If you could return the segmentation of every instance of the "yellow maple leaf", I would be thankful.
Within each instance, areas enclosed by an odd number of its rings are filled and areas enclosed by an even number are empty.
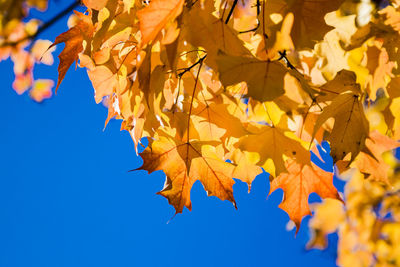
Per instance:
[[[242,151],[255,152],[260,155],[258,165],[262,167],[274,177],[275,177],[281,173],[286,171],[285,162],[285,158],[292,158],[301,163],[302,164],[311,164],[310,159],[310,152],[306,150],[296,138],[295,136],[285,132],[276,127],[267,126],[263,126],[259,128],[257,133],[246,135],[240,139],[237,145]]]

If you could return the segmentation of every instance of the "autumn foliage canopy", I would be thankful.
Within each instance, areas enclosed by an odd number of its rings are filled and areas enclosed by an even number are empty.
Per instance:
[[[317,193],[324,201],[312,207],[314,215],[309,224],[314,234],[309,247],[326,247],[326,235],[336,232],[339,236],[338,257],[337,263],[342,266],[400,266],[400,176],[393,150],[399,146],[400,132],[400,1],[302,0],[98,0],[83,0],[87,12],[75,12],[69,21],[70,29],[57,37],[53,43],[43,40],[34,40],[39,23],[21,21],[30,7],[45,8],[47,1],[19,1],[21,11],[2,15],[0,33],[0,57],[13,59],[16,78],[13,87],[19,93],[29,90],[35,100],[40,101],[51,94],[52,80],[34,80],[32,70],[35,63],[52,63],[51,52],[57,44],[65,43],[59,58],[57,89],[64,90],[62,82],[70,66],[76,63],[86,69],[95,91],[95,101],[108,107],[107,123],[114,118],[122,120],[121,129],[130,132],[136,151],[145,137],[149,144],[140,154],[144,163],[139,169],[151,172],[162,170],[166,175],[165,187],[159,192],[179,213],[192,208],[190,193],[193,184],[199,179],[208,195],[232,202],[237,207],[232,187],[236,178],[247,183],[250,189],[253,179],[264,170],[269,173],[271,193],[280,188],[285,192],[280,208],[286,211],[298,230],[304,216],[312,214],[308,200],[311,193]],[[318,156],[323,141],[328,141],[335,166],[330,171],[322,170],[310,160],[312,152]],[[346,182],[344,193],[340,195],[333,184],[333,172]],[[3,1],[0,5],[2,11],[11,1]]]

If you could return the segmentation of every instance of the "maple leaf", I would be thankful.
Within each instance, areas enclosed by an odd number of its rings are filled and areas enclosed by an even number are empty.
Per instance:
[[[64,78],[67,71],[72,64],[79,59],[78,54],[83,51],[83,46],[82,44],[83,40],[91,38],[94,29],[91,21],[89,17],[79,12],[75,12],[79,19],[77,24],[73,27],[67,31],[57,36],[54,42],[49,48],[49,49],[56,45],[60,43],[65,43],[65,47],[58,57],[59,57],[60,63],[58,67],[58,72],[59,74],[56,88],[56,92],[61,83]]]
[[[95,90],[95,99],[96,103],[100,103],[104,96],[108,96],[112,94],[117,85],[117,81],[115,77],[115,75],[110,69],[103,65],[100,65],[91,70],[88,70],[88,75],[90,79]]]
[[[232,115],[227,109],[228,104],[207,103],[207,105],[203,105],[199,104],[193,111],[194,115],[204,118],[200,121],[196,127],[200,128],[204,128],[203,131],[207,132],[211,140],[218,140],[218,138],[223,139],[231,137],[239,138],[246,134],[247,132],[241,121],[237,117]],[[221,133],[218,136],[217,133]]]
[[[236,56],[251,56],[250,52],[244,45],[243,41],[239,39],[235,30],[226,25],[223,20],[211,14],[210,12],[214,11],[213,1],[206,1],[204,9],[201,9],[200,5],[194,6],[189,12],[185,14],[183,22],[183,31],[187,37],[188,41],[194,46],[206,49],[207,55],[206,64],[215,69],[218,67],[216,60],[218,60],[218,55],[219,51],[223,51],[226,54]],[[203,37],[207,35],[207,39]]]
[[[256,176],[262,173],[262,169],[256,165],[259,160],[259,154],[252,152],[242,151],[239,149],[235,149],[229,157],[235,164],[233,172],[233,177],[240,177],[241,181],[246,182],[248,186],[248,192],[252,191],[251,190],[251,185]]]
[[[38,102],[42,102],[45,99],[47,99],[51,97],[52,95],[52,90],[51,90],[54,85],[54,84],[53,80],[50,80],[40,79],[35,81],[33,86],[30,92],[30,96],[33,97],[31,98]]]
[[[384,160],[382,156],[383,152],[394,149],[400,146],[400,143],[395,141],[387,136],[383,135],[376,131],[374,131],[369,134],[369,138],[366,141],[366,147],[365,152],[361,152],[357,159],[356,158],[355,164],[360,172],[369,175],[373,179],[390,185],[388,178],[388,173],[390,166]]]
[[[327,246],[327,240],[326,235],[335,232],[339,227],[339,226],[345,222],[345,212],[343,204],[341,201],[334,199],[327,198],[321,203],[316,204],[313,209],[314,213],[314,217],[310,221],[310,228],[313,228],[312,236],[307,244],[307,248],[314,248],[325,249]]]
[[[315,1],[311,0],[299,0],[297,1],[287,1],[289,7],[288,11],[293,13],[295,18],[293,25],[292,38],[294,42],[296,47],[312,47],[313,43],[318,40],[322,40],[324,34],[333,28],[326,24],[324,18],[327,13],[338,9],[341,4],[342,4],[343,0],[319,0]]]
[[[340,199],[337,189],[333,185],[333,174],[325,171],[313,165],[304,165],[297,163],[294,161],[289,161],[286,163],[287,173],[282,173],[272,181],[271,185],[270,194],[280,187],[284,192],[284,197],[283,202],[278,206],[282,209],[287,212],[290,218],[295,224],[297,228],[296,233],[298,232],[303,217],[307,215],[311,215],[311,213],[308,202],[309,195],[314,192],[318,194],[322,198],[333,198]]]
[[[32,70],[34,62],[27,52],[23,50],[16,53],[11,57],[15,62],[14,68],[14,72],[16,76],[16,78],[13,84],[13,88],[18,94],[22,94],[23,93],[31,87],[33,82],[33,75]]]
[[[109,0],[82,0],[83,4],[89,8],[97,10],[100,10],[105,7],[108,1]]]
[[[54,61],[52,54],[52,53],[55,49],[55,47],[52,49],[48,49],[52,42],[48,40],[36,40],[31,50],[32,55],[35,59],[35,61],[39,61],[44,64],[48,65],[52,65]]]
[[[337,95],[347,91],[351,91],[357,94],[361,93],[360,86],[356,81],[357,76],[354,72],[346,70],[342,70],[336,73],[335,78],[321,86],[320,89],[325,95],[318,96],[318,101],[324,101],[333,100]]]
[[[218,148],[214,147],[212,142],[204,142],[200,141],[184,142],[170,136],[165,136],[161,135],[157,140],[151,142],[148,148],[140,154],[143,160],[143,165],[138,170],[146,170],[151,173],[157,170],[163,170],[167,177],[164,189],[158,193],[167,198],[170,204],[174,206],[176,213],[182,213],[184,206],[191,210],[190,191],[195,181],[199,180],[203,185],[209,196],[215,196],[223,200],[228,200],[232,202],[236,208],[236,203],[233,196],[233,191],[232,187],[234,183],[233,177],[234,165],[223,161],[219,156]]]
[[[343,1],[344,0],[318,0],[314,1],[306,0],[273,0],[262,4],[262,9],[266,9],[260,13],[263,14],[268,13],[268,15],[264,15],[262,21],[260,22],[266,26],[261,25],[261,29],[266,28],[274,24],[269,15],[269,14],[280,14],[285,15],[292,12],[294,16],[293,28],[291,34],[295,47],[299,49],[307,47],[313,47],[316,42],[322,39],[327,32],[333,28],[325,23],[324,17],[329,12],[337,10]]]
[[[166,27],[168,23],[172,22],[175,18],[179,16],[183,9],[184,0],[152,0],[148,6],[143,9],[138,11],[137,16],[139,20],[140,26],[140,30],[142,35],[141,44],[143,46],[155,39],[162,29]]]
[[[130,133],[137,154],[141,138],[148,137],[150,145],[141,153],[144,163],[139,169],[150,171],[163,170],[167,176],[164,188],[159,194],[167,198],[178,213],[191,208],[190,190],[198,179],[209,194],[236,204],[233,195],[233,177],[247,183],[250,192],[252,181],[264,169],[270,173],[271,192],[282,187],[285,197],[280,207],[286,211],[299,229],[302,218],[310,213],[308,198],[313,191],[321,196],[339,199],[337,191],[332,184],[332,174],[321,170],[311,163],[308,143],[329,141],[332,156],[342,179],[347,181],[345,188],[345,206],[338,201],[327,201],[315,211],[316,217],[310,223],[315,235],[312,244],[323,247],[326,243],[326,234],[337,231],[339,238],[337,263],[344,265],[386,266],[399,265],[397,248],[400,224],[398,164],[391,150],[399,146],[400,134],[400,67],[400,0],[389,1],[384,7],[367,1],[317,0],[220,1],[206,0],[197,1],[171,0],[134,1],[81,0],[88,10],[85,14],[77,13],[69,19],[70,30],[57,37],[53,45],[64,42],[66,46],[60,55],[58,88],[71,64],[79,58],[79,67],[85,67],[95,90],[95,101],[109,108],[105,125],[113,118],[122,120],[121,129]],[[13,1],[6,0],[0,7],[10,14],[0,18],[0,59],[10,58],[14,63],[15,80],[13,86],[18,94],[28,91],[33,100],[40,101],[51,95],[51,81],[33,79],[33,68],[36,63],[52,64],[51,53],[43,54],[49,42],[35,39],[53,20],[41,24],[26,17],[31,6],[45,8],[47,0],[20,0],[7,11]]]
[[[238,141],[237,147],[244,151],[259,153],[260,159],[257,165],[261,166],[274,177],[275,177],[286,170],[284,158],[286,157],[293,158],[302,164],[311,164],[310,159],[310,152],[305,149],[296,139],[296,137],[284,132],[278,128],[269,126],[264,126],[260,128],[259,133],[244,136]]]
[[[331,151],[331,155],[334,161],[335,162],[344,158],[349,153],[351,153],[351,162],[355,159],[357,155],[365,146],[365,141],[369,133],[369,124],[365,116],[363,107],[358,95],[351,91],[349,92],[345,92],[334,98],[331,104],[323,109],[323,111],[317,120],[314,128],[313,137],[322,124],[331,117],[335,119],[333,127],[327,139],[330,143],[332,148]]]
[[[283,90],[284,77],[288,70],[279,62],[273,61],[261,61],[256,58],[233,56],[227,55],[221,52],[218,56],[217,61],[219,73],[219,78],[224,86],[228,86],[236,84],[240,82],[246,81],[248,88],[247,96],[248,96],[260,101],[266,101],[275,99],[286,92]]]

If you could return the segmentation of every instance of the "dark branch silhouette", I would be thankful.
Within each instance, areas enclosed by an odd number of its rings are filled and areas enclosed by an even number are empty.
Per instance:
[[[0,45],[0,47],[11,46],[16,46],[22,42],[29,40],[34,40],[43,32],[51,26],[62,18],[70,13],[77,7],[80,5],[80,1],[76,0],[63,10],[61,11],[48,21],[41,25],[36,32],[32,35],[27,35],[24,37],[16,41],[12,42],[4,42],[4,43]]]

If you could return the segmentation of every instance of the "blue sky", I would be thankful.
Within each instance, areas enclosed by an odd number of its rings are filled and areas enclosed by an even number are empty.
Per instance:
[[[33,102],[26,93],[20,97],[10,88],[13,80],[11,61],[0,62],[1,91],[0,113],[4,115],[0,133],[0,267],[34,267],[147,266],[335,266],[335,245],[331,246],[327,251],[305,251],[305,245],[308,239],[307,219],[296,238],[293,231],[285,231],[288,215],[277,207],[282,197],[282,192],[273,193],[267,200],[269,188],[265,174],[255,180],[251,194],[247,194],[247,185],[238,181],[234,187],[238,210],[234,209],[231,203],[207,196],[201,185],[197,182],[192,191],[193,212],[185,211],[168,223],[175,211],[162,196],[154,194],[163,188],[164,176],[160,171],[148,176],[144,171],[127,172],[141,165],[141,161],[135,154],[128,132],[119,132],[120,122],[112,120],[104,132],[103,127],[107,112],[103,105],[95,105],[92,87],[84,69],[70,69],[56,96],[41,104]],[[59,33],[66,30],[66,17],[40,36],[52,40]],[[35,77],[57,79],[56,67],[36,66]],[[51,1],[50,10],[53,14],[71,2]],[[62,51],[60,45],[54,55]]]

